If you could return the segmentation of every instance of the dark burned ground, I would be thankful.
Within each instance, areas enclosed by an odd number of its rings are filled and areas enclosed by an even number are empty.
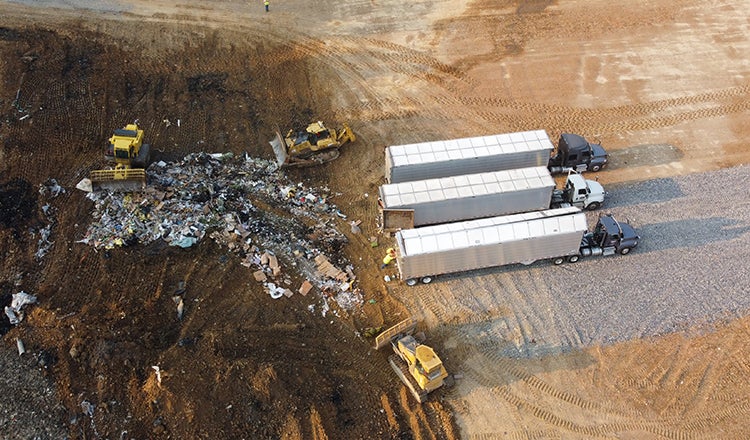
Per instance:
[[[383,354],[372,352],[367,341],[354,335],[365,326],[382,324],[382,312],[324,317],[307,309],[316,299],[300,296],[271,300],[239,260],[208,240],[188,250],[154,244],[99,252],[75,241],[81,238],[90,220],[91,202],[73,186],[91,170],[104,166],[100,149],[112,130],[137,119],[154,149],[153,160],[176,160],[193,151],[245,153],[271,158],[266,142],[274,125],[287,126],[334,118],[308,72],[317,68],[312,60],[280,56],[274,47],[242,46],[237,38],[210,31],[198,37],[186,29],[141,28],[137,40],[96,33],[74,23],[54,29],[39,27],[1,27],[0,154],[0,241],[3,301],[22,289],[40,298],[21,325],[4,335],[4,345],[15,357],[15,337],[25,341],[29,369],[43,371],[52,382],[65,409],[59,412],[59,423],[71,438],[409,438],[421,430],[442,439],[456,437],[439,400],[416,408],[393,377]],[[42,259],[34,258],[40,230],[50,218],[41,209],[46,202],[54,208],[53,247]],[[24,427],[20,421],[0,427],[3,438],[22,438],[45,431],[33,429],[41,418],[31,418]],[[336,169],[329,165],[292,175],[313,185],[336,185],[325,178]],[[68,190],[49,202],[40,196],[37,188],[51,177]],[[187,283],[185,317],[178,322],[172,295],[181,280]],[[177,51],[152,44],[168,35]],[[33,397],[19,395],[15,405],[33,407]],[[368,288],[365,299],[381,299],[380,293]],[[153,365],[160,367],[161,381],[159,385]]]

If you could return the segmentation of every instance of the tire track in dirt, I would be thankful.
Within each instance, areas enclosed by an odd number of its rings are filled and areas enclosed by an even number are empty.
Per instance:
[[[750,94],[750,86],[740,86],[692,95],[683,96],[633,105],[626,105],[594,109],[590,108],[578,108],[553,104],[539,103],[494,97],[477,97],[465,96],[457,98],[463,103],[468,106],[494,107],[531,113],[558,113],[567,114],[573,112],[580,113],[581,117],[591,118],[597,117],[627,116],[632,117],[647,116],[653,113],[676,107],[699,105],[726,100],[732,98],[740,97]]]
[[[657,101],[650,103],[598,109],[584,109],[545,104],[540,104],[493,98],[460,98],[461,102],[469,106],[489,106],[495,110],[477,110],[477,114],[489,122],[499,122],[518,129],[533,126],[550,127],[563,127],[567,130],[600,134],[653,129],[672,126],[696,120],[722,117],[727,115],[740,113],[750,109],[750,99],[741,99],[750,93],[750,86],[745,86]],[[709,106],[705,108],[676,112],[677,108],[698,105]],[[656,115],[670,110],[674,114]],[[503,113],[506,108],[510,113]]]
[[[498,386],[498,374],[510,374],[515,380],[523,382],[538,394],[568,403],[582,410],[610,416],[615,415],[620,417],[637,418],[641,416],[640,412],[634,410],[625,412],[617,410],[612,406],[586,400],[576,395],[559,390],[515,365],[513,361],[502,355],[497,345],[497,341],[506,339],[501,336],[493,335],[480,344],[470,344],[465,341],[476,340],[478,323],[483,322],[480,317],[464,319],[460,325],[455,325],[455,319],[450,331],[446,330],[455,340],[464,342],[445,350],[450,359],[461,360],[459,370],[471,379],[492,390],[504,389],[508,386]],[[550,413],[546,413],[541,409],[535,409],[536,413],[559,427],[566,427],[572,431],[587,434],[598,434],[588,428],[584,429],[578,428],[574,423],[560,419]],[[506,288],[506,293],[513,291],[520,296],[525,289],[538,285],[538,281],[533,280],[529,273],[525,277],[515,278],[511,288]],[[423,294],[419,296],[422,305],[429,305],[431,311],[438,314],[435,309],[439,304]],[[517,316],[518,327],[522,337],[527,341],[530,330],[523,331],[525,324],[521,323],[522,319]],[[507,391],[505,397],[509,403],[519,407],[520,397],[508,398]],[[460,399],[458,389],[447,392],[447,398]],[[496,332],[498,319],[488,323],[488,327]],[[609,431],[603,428],[599,433],[605,437]],[[640,429],[640,425],[630,423],[632,429]]]
[[[643,414],[636,410],[625,411],[613,405],[589,401],[570,393],[557,389],[533,375],[516,366],[513,362],[499,353],[496,347],[491,344],[480,344],[475,346],[467,344],[459,349],[453,351],[467,359],[471,356],[470,360],[462,365],[468,377],[489,389],[515,407],[527,409],[533,415],[557,427],[581,434],[599,437],[607,437],[618,432],[641,430],[669,438],[680,439],[698,438],[705,432],[724,421],[738,418],[750,412],[750,400],[746,399],[718,409],[701,409],[697,416],[691,416],[692,422],[685,424],[685,415],[678,415],[647,421],[639,421],[627,420],[595,426],[583,426],[557,416],[552,412],[529,402],[529,392],[523,392],[524,398],[513,393],[511,385],[498,385],[498,372],[509,374],[516,379],[541,394],[574,406],[584,411],[596,413],[586,419],[604,418],[610,420],[614,417],[642,420]],[[638,386],[643,386],[645,382],[654,383],[645,379],[637,382]],[[500,433],[482,437],[471,438],[492,438]],[[459,397],[452,393],[451,398]]]
[[[541,394],[572,405],[582,410],[626,417],[635,417],[641,414],[635,410],[624,412],[618,410],[608,405],[586,400],[576,395],[557,389],[535,376],[516,366],[516,362],[504,356],[489,344],[482,346],[477,346],[476,356],[472,360],[473,365],[469,367],[478,374],[472,377],[480,383],[490,388],[498,387],[497,382],[492,376],[481,373],[483,371],[490,371],[494,368],[510,375],[517,381],[522,382]]]
[[[364,102],[360,97],[360,102],[345,110],[348,113],[359,114],[371,121],[382,121],[389,120],[394,122],[418,116],[441,120],[455,120],[453,112],[443,111],[448,101],[455,107],[461,103],[445,90],[450,81],[463,81],[460,71],[433,58],[396,44],[378,40],[347,37],[338,37],[328,45],[301,34],[296,34],[300,45],[307,54],[312,57],[323,55],[340,76],[344,76],[351,81],[343,81],[353,90],[368,90],[368,97]],[[375,88],[369,84],[368,79],[359,74],[363,66],[370,67],[372,74],[387,76],[396,73],[426,82],[416,95],[405,92],[404,97],[398,100],[379,98]],[[469,123],[475,120],[471,111],[464,119]],[[378,48],[393,49],[393,54],[379,52]],[[352,56],[352,61],[344,61],[342,54]],[[363,46],[363,41],[370,44]]]
[[[696,438],[698,433],[685,432],[685,429],[664,427],[664,421],[636,421],[628,420],[598,425],[583,425],[557,415],[555,411],[543,408],[538,404],[534,404],[526,397],[520,397],[514,393],[509,385],[498,386],[492,379],[482,378],[480,383],[512,406],[517,408],[523,413],[537,418],[554,427],[554,431],[559,433],[561,429],[577,434],[601,438],[608,438],[621,432],[638,431],[648,432],[668,438],[677,439],[687,439]],[[587,411],[597,411],[601,417],[605,411],[600,405],[587,401],[563,392],[552,392],[552,396]],[[537,390],[547,392],[547,386],[541,385],[535,381],[523,383],[531,386]],[[483,367],[472,367],[468,369],[473,373],[472,377],[482,377]],[[629,418],[634,419],[640,419],[642,415],[635,413]],[[514,435],[526,435],[526,431],[515,431]],[[614,414],[607,412],[606,417],[610,421]],[[592,420],[599,418],[596,416],[586,417]],[[528,396],[528,392],[524,392],[524,396]],[[491,435],[500,435],[500,433],[494,433]]]

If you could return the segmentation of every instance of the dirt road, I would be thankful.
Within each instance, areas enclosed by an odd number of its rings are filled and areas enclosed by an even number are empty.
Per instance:
[[[728,241],[738,253],[747,248],[743,210],[689,210],[669,199],[676,191],[695,206],[715,199],[701,196],[702,173],[750,163],[750,130],[747,1],[538,1],[315,1],[272,1],[267,13],[259,1],[71,1],[0,1],[0,103],[2,111],[0,165],[3,200],[24,200],[0,227],[2,295],[25,289],[41,298],[25,322],[3,337],[9,351],[23,338],[33,359],[26,364],[46,372],[68,414],[59,422],[72,438],[607,438],[743,438],[747,432],[748,319],[742,279],[726,264],[699,271],[700,257],[683,257],[687,250],[722,252],[699,239],[673,247],[662,242],[707,218],[722,230],[738,224]],[[112,129],[136,118],[144,126],[160,160],[174,160],[196,151],[248,153],[270,158],[267,142],[275,125],[286,127],[315,119],[350,122],[359,139],[330,165],[288,173],[294,179],[332,188],[335,203],[352,219],[362,219],[362,235],[350,234],[347,250],[367,299],[361,310],[334,318],[309,312],[313,297],[274,302],[250,280],[251,273],[211,242],[190,250],[128,247],[103,255],[78,242],[90,220],[90,202],[72,186],[100,163],[100,145]],[[645,251],[628,256],[627,265],[615,259],[552,271],[538,265],[454,276],[414,289],[383,281],[378,265],[384,247],[370,248],[366,237],[377,234],[374,195],[382,181],[384,145],[544,128],[553,139],[566,130],[599,140],[611,154],[611,167],[596,176],[613,194],[613,208],[642,222]],[[392,374],[382,353],[373,352],[361,331],[396,322],[408,314],[416,315],[448,367],[464,376],[453,389],[440,391],[425,406],[414,404]],[[55,202],[54,249],[40,262],[34,259],[42,202],[35,189],[50,177],[69,190]],[[191,303],[185,322],[175,321],[171,289],[188,278]],[[681,285],[706,313],[673,311],[678,293],[658,294]],[[742,207],[744,173],[732,173],[733,189],[719,199]],[[7,438],[26,438],[39,431],[11,420],[0,427]],[[595,286],[575,297],[576,282],[592,285],[605,279],[606,295],[597,298]],[[710,307],[699,286],[712,286],[721,306]],[[637,194],[660,190],[655,200],[642,201]],[[155,379],[154,364],[164,371],[161,384]],[[632,293],[653,290],[656,298]]]

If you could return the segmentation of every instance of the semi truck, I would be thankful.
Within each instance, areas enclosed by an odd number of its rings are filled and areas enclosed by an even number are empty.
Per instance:
[[[545,130],[533,130],[529,131],[400,145],[388,146],[385,150],[385,178],[387,183],[396,183],[460,175],[539,166],[546,166],[554,175],[572,170],[579,172],[601,170],[607,165],[608,156],[600,144],[592,144],[579,135],[565,133],[561,136],[556,150]]]
[[[597,182],[584,179],[580,174],[569,173],[564,189],[557,189],[554,180],[545,166],[534,167],[397,183],[382,185],[379,190],[380,219],[384,231],[388,232],[422,226],[556,208],[574,206],[585,209],[596,209],[603,203],[605,194],[602,186]]]
[[[632,226],[617,221],[611,214],[601,215],[593,230],[589,233],[585,214],[578,207],[569,207],[417,228],[398,231],[395,235],[398,251],[396,261],[400,277],[410,286],[420,283],[430,283],[435,276],[484,268],[518,264],[530,264],[538,260],[550,259],[556,266],[566,261],[574,263],[585,257],[627,254],[638,245],[640,238]]]
[[[551,173],[556,174],[568,172],[570,170],[574,170],[578,172],[590,171],[597,172],[606,167],[608,163],[608,155],[601,144],[588,142],[585,138],[577,134],[563,133],[559,139],[556,154],[549,159],[548,167]]]

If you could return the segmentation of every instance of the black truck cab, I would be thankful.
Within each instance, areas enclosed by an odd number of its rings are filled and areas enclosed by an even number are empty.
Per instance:
[[[603,255],[608,255],[618,253],[623,255],[627,254],[638,245],[640,238],[636,233],[633,227],[626,223],[619,223],[611,214],[607,214],[600,217],[598,222],[593,232],[584,235],[582,246],[589,249],[600,248]],[[594,250],[594,254],[598,253]]]
[[[590,171],[597,172],[604,168],[608,162],[608,156],[606,152],[600,144],[589,143],[585,138],[579,135],[568,133],[563,133],[560,137],[556,154],[550,158],[548,168],[551,173],[562,173],[571,169],[579,172]]]

